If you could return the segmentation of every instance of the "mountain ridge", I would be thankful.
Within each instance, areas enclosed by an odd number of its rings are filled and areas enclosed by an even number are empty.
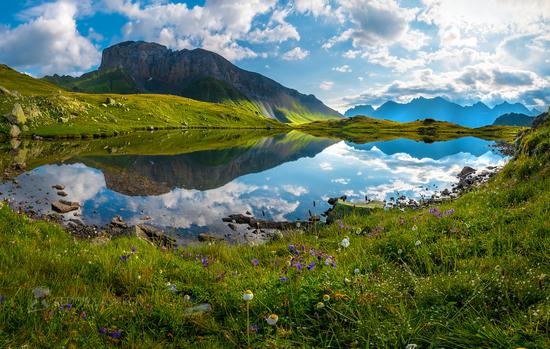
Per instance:
[[[172,51],[163,45],[139,41],[126,41],[107,48],[103,51],[101,64],[97,71],[88,73],[76,78],[53,76],[45,76],[45,80],[73,91],[100,93],[125,93],[124,89],[112,90],[113,82],[130,87],[129,93],[142,93],[171,94],[191,98],[195,97],[202,101],[220,103],[231,103],[241,105],[258,113],[285,122],[303,122],[315,120],[342,117],[339,113],[325,105],[313,95],[305,95],[294,89],[288,88],[273,80],[260,74],[239,68],[218,54],[202,49]],[[101,80],[110,80],[111,86]],[[119,80],[111,79],[114,73]]]
[[[400,103],[392,101],[387,101],[376,109],[369,105],[359,105],[347,110],[344,115],[349,117],[358,115],[357,110],[372,110],[370,116],[375,118],[384,119],[401,122],[411,122],[419,119],[432,118],[441,121],[446,121],[469,127],[479,127],[493,124],[496,119],[503,114],[512,113],[524,114],[528,116],[534,116],[537,114],[535,110],[530,110],[520,103],[513,104],[506,102],[497,105],[491,108],[481,102],[477,102],[471,105],[463,106],[441,97],[427,98],[420,97],[412,99],[409,103]]]

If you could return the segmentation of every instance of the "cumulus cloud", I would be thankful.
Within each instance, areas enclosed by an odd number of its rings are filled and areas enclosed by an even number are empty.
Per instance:
[[[299,47],[296,47],[284,53],[282,57],[283,59],[288,61],[297,60],[302,60],[306,58],[309,54],[309,51],[303,49]]]
[[[84,6],[86,2],[79,5],[75,2],[67,0],[62,0],[51,3],[47,3],[30,8],[20,15],[26,22],[12,28],[8,27],[0,28],[0,61],[20,69],[37,69],[44,74],[57,73],[72,73],[88,69],[97,64],[100,58],[99,51],[90,38],[84,37],[78,30],[76,21],[80,5],[81,11],[86,12],[88,7]]]
[[[331,11],[331,7],[328,0],[295,0],[295,5],[297,12],[302,13],[311,14],[314,16],[329,15]]]

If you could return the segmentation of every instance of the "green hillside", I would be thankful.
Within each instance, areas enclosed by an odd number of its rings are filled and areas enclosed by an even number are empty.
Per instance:
[[[4,65],[0,65],[0,115],[10,114],[16,104],[20,105],[25,115],[26,122],[17,125],[24,136],[36,135],[50,137],[75,137],[108,136],[138,130],[194,128],[285,128],[286,126],[274,120],[264,117],[252,109],[230,104],[221,104],[202,102],[182,97],[167,95],[151,95],[90,94],[65,91],[50,83],[19,73]],[[7,135],[12,127],[5,117],[0,120],[0,133]],[[113,86],[123,86],[122,79],[119,84]],[[113,72],[112,77],[119,73]],[[108,78],[103,84],[108,84]],[[87,85],[83,82],[80,86]]]

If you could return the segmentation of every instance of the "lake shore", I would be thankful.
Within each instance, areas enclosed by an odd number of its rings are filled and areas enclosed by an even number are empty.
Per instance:
[[[29,345],[37,347],[63,345],[79,347],[142,346],[184,347],[194,345],[209,347],[273,346],[278,347],[346,346],[401,347],[407,346],[520,347],[543,347],[547,345],[550,318],[548,292],[550,286],[548,245],[550,236],[547,224],[550,181],[548,172],[550,125],[525,133],[518,143],[516,155],[493,179],[453,201],[417,210],[375,210],[369,215],[351,214],[331,224],[305,232],[301,229],[290,229],[281,239],[259,246],[231,245],[217,241],[180,248],[156,247],[137,237],[124,236],[93,241],[75,239],[57,225],[17,215],[4,203],[0,209],[0,327],[0,343],[8,346]]]

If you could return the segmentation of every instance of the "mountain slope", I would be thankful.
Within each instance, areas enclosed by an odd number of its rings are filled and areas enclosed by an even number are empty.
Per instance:
[[[52,84],[20,73],[4,65],[0,65],[0,134],[18,137],[11,132],[15,129],[22,137],[34,135],[53,137],[78,137],[107,136],[139,130],[175,129],[188,128],[286,128],[289,127],[242,106],[202,102],[180,96],[142,94],[136,95],[102,94],[94,94],[67,92]],[[25,118],[19,118],[16,124],[11,116],[14,110],[24,114]]]
[[[532,117],[532,112],[520,103],[511,104],[505,101],[491,109],[481,101],[469,106],[462,106],[440,97],[431,98],[429,99],[420,97],[412,100],[408,103],[400,103],[389,101],[385,103],[375,110],[370,111],[371,106],[356,106],[346,111],[345,116],[365,115],[360,112],[364,108],[371,113],[367,115],[376,118],[402,122],[411,122],[419,119],[432,118],[441,121],[445,121],[454,123],[468,127],[479,127],[492,124],[498,116],[508,113],[521,113]]]
[[[516,113],[508,113],[500,116],[494,121],[493,125],[508,126],[522,126],[531,127],[532,124],[535,118],[524,114]]]
[[[102,58],[102,62],[97,72],[86,74],[78,78],[62,77],[44,77],[45,80],[58,84],[70,90],[98,93],[116,92],[121,93],[134,93],[134,87],[141,93],[171,94],[188,97],[210,102],[228,102],[244,106],[259,113],[284,122],[303,122],[342,117],[339,113],[326,106],[313,95],[305,95],[283,86],[275,81],[257,73],[247,71],[239,68],[218,54],[201,49],[174,51],[156,43],[136,42],[124,42],[105,49]],[[131,87],[128,91],[112,90],[109,85],[102,82],[111,78],[105,75],[114,71],[119,71],[128,76],[128,83]]]

